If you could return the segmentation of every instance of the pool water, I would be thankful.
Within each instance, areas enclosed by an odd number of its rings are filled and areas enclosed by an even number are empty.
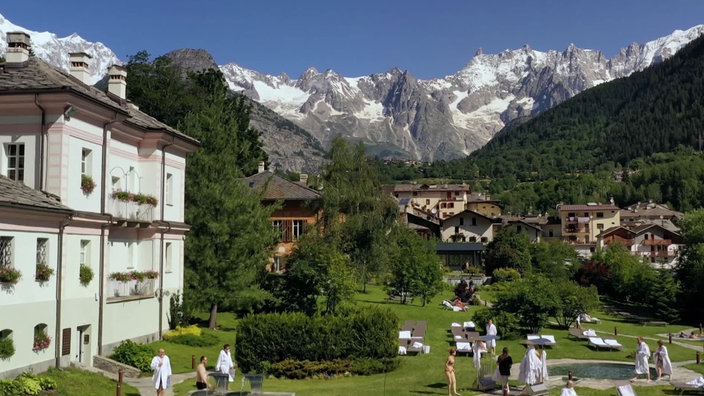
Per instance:
[[[571,370],[574,378],[592,378],[599,379],[622,380],[633,378],[635,376],[633,364],[620,364],[598,363],[580,363],[576,364],[568,364],[549,367],[548,370],[549,376],[558,376],[567,377]],[[657,378],[657,373],[655,369],[651,368],[651,378]]]

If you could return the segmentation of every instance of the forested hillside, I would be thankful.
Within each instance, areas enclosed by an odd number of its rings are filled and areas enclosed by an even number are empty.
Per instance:
[[[421,179],[469,181],[474,190],[492,193],[492,198],[501,200],[507,213],[551,212],[559,202],[606,202],[613,198],[620,207],[647,200],[668,204],[676,210],[686,211],[704,206],[704,158],[701,152],[704,132],[704,37],[700,37],[667,61],[626,78],[599,85],[524,123],[502,131],[484,147],[462,160],[435,163],[425,166],[388,165],[381,167],[386,182]]]
[[[584,92],[531,120],[513,129],[502,131],[484,147],[461,162],[464,169],[478,168],[481,175],[496,178],[514,175],[520,180],[533,180],[594,169],[606,165],[610,167],[614,164],[626,165],[630,160],[659,152],[671,152],[679,145],[697,148],[704,124],[704,38],[700,37],[667,61],[625,78],[606,83]]]

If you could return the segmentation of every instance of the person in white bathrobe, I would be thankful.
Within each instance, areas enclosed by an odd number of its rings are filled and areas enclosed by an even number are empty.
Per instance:
[[[233,361],[231,357],[230,348],[230,344],[225,344],[220,352],[215,368],[218,371],[223,374],[227,374],[229,383],[234,381],[233,375],[234,373],[234,365]]]
[[[561,390],[560,396],[577,396],[576,392],[574,389],[574,384],[573,380],[568,380],[565,387]]]
[[[649,361],[650,355],[650,351],[648,345],[644,341],[643,337],[639,336],[637,339],[637,346],[635,360],[635,372],[636,376],[631,380],[633,381],[637,379],[639,375],[645,374],[648,382],[650,381]]]
[[[545,382],[548,380],[547,357],[547,355],[544,347],[540,347],[540,351],[538,351],[540,356],[540,367],[539,371],[538,382],[541,383]]]
[[[527,349],[519,367],[518,381],[531,385],[539,383],[539,377],[542,370],[542,363],[533,345],[528,345]]]
[[[660,380],[663,375],[667,375],[670,380],[672,375],[672,366],[667,349],[664,344],[664,340],[658,340],[657,343],[658,346],[653,354],[653,360],[655,364],[658,375],[656,380]]]
[[[497,336],[498,332],[497,333],[497,328],[494,324],[492,319],[489,319],[487,324],[486,325],[486,335],[489,336]],[[488,345],[486,345],[490,348],[492,356],[495,355],[496,344],[496,340],[494,338],[490,338],[488,341]]]
[[[159,349],[158,355],[153,358],[151,364],[151,368],[154,372],[152,379],[153,379],[157,396],[166,396],[166,391],[170,386],[170,377],[172,373],[169,357],[165,353],[165,349]]]

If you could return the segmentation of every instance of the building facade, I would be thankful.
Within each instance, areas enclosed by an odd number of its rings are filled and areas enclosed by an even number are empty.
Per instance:
[[[118,66],[110,67],[107,92],[87,85],[89,55],[82,53],[71,54],[71,73],[66,73],[30,55],[28,34],[9,32],[6,61],[0,70],[0,174],[60,204],[61,208],[42,220],[50,224],[43,224],[34,218],[37,205],[0,220],[0,247],[3,257],[0,268],[12,268],[23,274],[17,283],[4,282],[0,288],[0,337],[12,337],[16,352],[14,356],[0,361],[0,377],[8,377],[29,369],[40,371],[50,366],[64,366],[75,363],[90,366],[94,355],[107,354],[123,340],[151,341],[159,338],[168,325],[169,296],[183,290],[183,250],[185,234],[189,228],[184,222],[184,184],[187,154],[198,149],[197,141],[143,113],[126,100],[126,71]],[[34,275],[42,261],[54,273],[45,281],[37,281]],[[38,336],[51,338],[48,348],[36,348],[34,340]],[[87,271],[94,273],[92,279],[85,283]],[[10,203],[17,198],[10,194],[4,198]]]

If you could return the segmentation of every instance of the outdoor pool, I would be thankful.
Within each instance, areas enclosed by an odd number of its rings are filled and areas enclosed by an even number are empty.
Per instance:
[[[575,364],[565,364],[548,367],[549,376],[566,377],[571,370],[575,379],[586,378],[620,380],[632,379],[635,376],[633,364],[596,363],[579,363]],[[655,369],[651,368],[651,379],[658,377]]]

